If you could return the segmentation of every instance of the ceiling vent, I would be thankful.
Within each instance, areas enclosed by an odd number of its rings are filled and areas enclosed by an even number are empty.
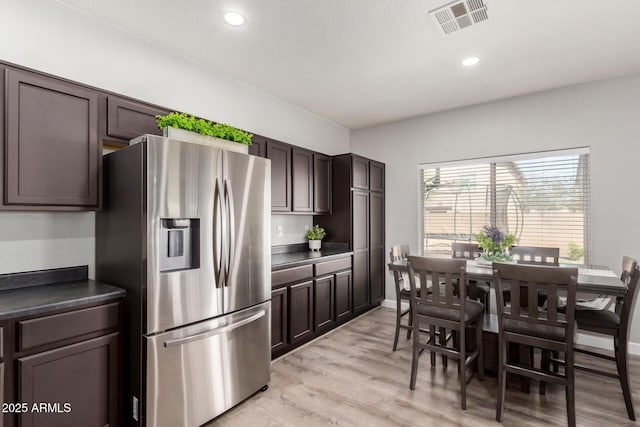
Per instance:
[[[488,19],[487,8],[485,0],[458,0],[434,10],[430,11],[429,14],[443,34],[446,35],[463,29]]]

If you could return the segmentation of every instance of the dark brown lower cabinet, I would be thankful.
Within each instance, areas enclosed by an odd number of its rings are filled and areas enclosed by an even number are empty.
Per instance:
[[[313,334],[313,280],[289,286],[290,334],[290,341],[292,345],[303,340]]]
[[[353,309],[354,313],[358,313],[369,308],[369,251],[367,249],[363,251],[354,253],[353,270],[353,276],[354,280],[353,287]]]
[[[112,427],[121,425],[122,371],[122,353],[121,349],[122,317],[120,300],[111,300],[101,304],[54,311],[34,316],[13,318],[5,322],[0,329],[0,362],[4,356],[4,372],[0,368],[0,377],[4,374],[4,388],[0,394],[0,400],[6,403],[22,403],[20,410],[5,412],[0,420],[0,427],[37,427],[54,426],[83,427],[87,426]]]
[[[335,320],[337,323],[350,317],[352,304],[351,300],[352,286],[352,276],[351,271],[346,271],[335,274]]]
[[[314,280],[314,296],[315,326],[316,333],[329,329],[332,325],[334,321],[334,305],[335,295],[334,284],[335,282],[334,275],[319,278]]]
[[[70,426],[118,426],[118,389],[119,385],[118,370],[119,333],[112,334],[18,359],[19,402],[27,402],[31,406],[29,411],[20,414],[20,427],[32,427],[61,425]]]
[[[271,296],[271,348],[272,352],[281,351],[279,350],[287,345],[288,308],[287,299],[287,287],[283,287],[272,291]]]
[[[318,263],[311,265],[293,267],[272,272],[272,285],[277,287],[271,292],[271,340],[272,358],[277,357],[353,318],[352,303],[353,299],[352,260],[351,255]]]

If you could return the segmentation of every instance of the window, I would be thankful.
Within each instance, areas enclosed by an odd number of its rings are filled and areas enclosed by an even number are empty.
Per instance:
[[[561,262],[589,263],[590,253],[589,148],[576,149],[421,165],[419,169],[419,212],[422,247],[424,253],[450,253],[451,242],[474,242],[473,235],[478,233],[484,225],[494,225],[506,232],[515,234],[517,245],[529,246],[560,247]]]

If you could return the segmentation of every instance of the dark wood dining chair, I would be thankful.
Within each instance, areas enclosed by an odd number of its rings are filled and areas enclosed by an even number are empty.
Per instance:
[[[484,306],[485,313],[489,313],[490,291],[490,285],[485,282],[480,282],[473,280],[469,280],[469,284],[467,290],[467,297],[469,298],[478,300],[482,302]],[[479,257],[482,251],[477,244],[471,243],[465,243],[455,242],[451,244],[452,254],[452,258],[459,259],[473,260]]]
[[[523,246],[515,246],[510,249],[510,253],[518,264],[547,266],[559,266],[559,248]],[[538,305],[543,306],[547,297],[543,290],[537,294]],[[505,291],[504,297],[507,302],[511,301],[509,291]],[[520,300],[522,303],[526,304],[526,296]]]
[[[479,379],[483,379],[483,354],[482,341],[483,307],[481,303],[466,298],[466,261],[462,260],[407,256],[411,294],[410,300],[413,319],[413,351],[410,384],[410,389],[415,390],[419,357],[423,350],[429,350],[431,354],[431,365],[435,366],[435,352],[458,361],[461,390],[461,408],[466,410],[466,396],[467,368],[477,360],[477,374]],[[446,339],[437,344],[435,340],[436,328],[454,330],[459,334],[459,349],[447,346]],[[476,336],[476,349],[468,354],[465,347],[465,333],[468,326],[475,326]],[[433,286],[431,293],[417,294],[416,275],[420,277],[420,283],[439,283],[441,286]],[[425,341],[421,340],[421,332],[428,324],[430,337]],[[459,297],[454,296],[454,285],[456,281],[461,284],[459,288]]]
[[[496,421],[502,421],[504,411],[507,373],[512,373],[549,383],[559,384],[565,386],[568,423],[570,427],[575,427],[574,348],[576,285],[578,272],[577,268],[564,268],[493,263],[494,283],[496,289],[497,307],[499,327],[498,386]],[[544,351],[563,353],[566,361],[563,373],[550,372],[548,368],[537,369],[530,365],[510,362],[507,352],[510,343],[540,348]],[[567,302],[565,314],[558,313],[558,291],[567,292]],[[548,296],[548,303],[545,311],[538,306],[536,296],[540,290],[544,290]],[[510,290],[511,304],[506,306],[503,296],[504,290]],[[521,304],[523,296],[528,296],[525,305]]]
[[[510,249],[510,253],[519,264],[544,265],[548,265],[559,266],[559,248],[523,246],[515,246]]]
[[[621,279],[628,289],[625,297],[616,299],[615,311],[605,310],[576,310],[576,317],[577,329],[607,335],[613,338],[614,350],[614,357],[604,354],[584,349],[576,348],[575,351],[586,355],[616,362],[617,374],[581,365],[576,365],[576,369],[617,379],[620,381],[627,412],[630,420],[636,420],[633,406],[632,395],[630,388],[629,373],[627,361],[628,357],[628,344],[631,322],[637,297],[640,272],[637,260],[626,256],[622,259],[622,270]]]
[[[393,271],[396,294],[396,322],[395,335],[393,347],[393,351],[396,351],[399,337],[400,329],[407,329],[407,340],[411,337],[412,326],[411,305],[408,309],[402,310],[401,304],[403,300],[409,302],[410,298],[410,291],[405,289],[405,283],[402,273],[397,271]],[[406,259],[409,253],[409,244],[392,246],[390,250],[390,261],[392,262]],[[407,326],[402,324],[402,318],[409,313]]]

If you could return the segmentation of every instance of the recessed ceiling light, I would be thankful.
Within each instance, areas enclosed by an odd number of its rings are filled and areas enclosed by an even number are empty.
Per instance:
[[[246,20],[244,16],[240,13],[236,11],[224,11],[222,15],[226,23],[233,26],[243,26]]]
[[[471,57],[469,57],[462,60],[461,64],[466,67],[470,67],[475,65],[479,63],[480,62],[480,58],[475,56]]]

